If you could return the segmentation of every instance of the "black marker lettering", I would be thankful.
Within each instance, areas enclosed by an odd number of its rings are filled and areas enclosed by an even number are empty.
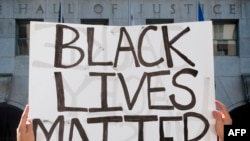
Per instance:
[[[159,127],[160,127],[159,131],[160,129],[160,141],[173,141],[173,138],[171,137],[165,137],[164,134],[164,124],[163,126],[164,121],[168,121],[166,122],[171,121],[181,121],[182,119],[182,117],[180,116],[178,117],[160,117],[159,121],[160,123]]]
[[[81,48],[73,46],[70,46],[70,45],[79,39],[79,34],[77,30],[72,27],[64,25],[57,24],[56,27],[56,34],[55,51],[55,55],[54,66],[60,68],[70,68],[76,66],[83,60],[84,56],[84,52]],[[69,48],[77,50],[80,54],[80,58],[74,63],[69,65],[63,65],[62,63],[63,49],[66,49],[64,48]],[[68,29],[72,31],[76,34],[76,36],[71,42],[63,44],[63,38],[64,36],[63,31],[64,29]]]
[[[185,113],[184,116],[184,139],[185,137],[184,141],[197,141],[201,139],[207,132],[209,128],[209,123],[207,119],[202,115],[198,113],[192,112],[187,112],[189,113]],[[204,125],[204,129],[200,134],[200,135],[192,139],[188,139],[188,117],[195,117],[199,119],[203,122],[205,126]]]
[[[167,26],[162,26],[162,32],[164,44],[166,52],[167,64],[168,67],[171,68],[173,67],[173,63],[172,56],[170,50],[171,49],[176,52],[177,56],[178,55],[185,61],[190,65],[193,66],[195,66],[195,64],[183,54],[178,50],[177,49],[173,47],[173,44],[182,36],[186,33],[190,31],[190,28],[189,27],[185,28],[182,32],[177,35],[170,41],[169,40],[168,34],[168,30]]]
[[[158,65],[165,60],[162,59],[164,58],[161,58],[158,60],[154,62],[152,62],[150,63],[145,61],[142,56],[142,44],[145,34],[150,30],[157,30],[157,26],[149,26],[145,28],[140,35],[138,43],[138,58],[141,64],[147,67],[150,67]]]
[[[137,59],[133,44],[129,35],[125,27],[121,27],[120,29],[120,33],[118,45],[116,54],[115,58],[114,67],[117,67],[117,65],[119,54],[121,51],[131,51],[134,58],[136,68],[137,67],[139,67],[139,63]],[[121,47],[122,40],[123,38],[123,34],[125,34],[127,38],[129,45],[129,47]]]
[[[157,115],[150,115],[142,116],[144,115],[137,116],[125,115],[124,118],[125,121],[128,122],[138,122],[138,127],[139,125],[138,132],[138,141],[143,141],[144,139],[144,135],[143,137],[144,131],[143,126],[144,128],[144,122],[155,121],[159,120],[158,119]]]
[[[191,95],[191,100],[189,104],[187,105],[182,105],[177,103],[175,99],[175,95],[174,94],[170,95],[170,99],[172,103],[177,109],[182,110],[186,110],[190,109],[194,107],[196,103],[196,100],[194,92],[189,88],[183,85],[177,83],[176,80],[179,75],[184,74],[190,74],[195,77],[196,77],[196,76],[198,72],[197,70],[186,68],[187,69],[183,69],[178,72],[173,76],[173,80],[172,81],[173,85],[179,88],[181,88],[187,90]]]
[[[57,95],[57,108],[59,112],[68,111],[78,111],[87,112],[88,110],[87,108],[71,107],[66,107],[65,104],[64,90],[62,76],[61,72],[54,72],[55,78],[56,87]]]
[[[165,91],[165,87],[151,87],[151,78],[153,77],[157,77],[165,75],[169,75],[170,73],[170,71],[168,70],[164,71],[161,71],[149,73],[147,73],[148,83],[148,105],[149,109],[156,109],[169,110],[173,110],[174,108],[175,107],[166,105],[162,106],[160,106],[158,105],[159,106],[153,105],[151,103],[151,94],[155,92],[158,92]]]
[[[87,34],[88,50],[88,62],[89,66],[101,65],[106,66],[111,66],[114,64],[111,62],[93,62],[92,56],[93,52],[93,48],[94,32],[94,28],[87,28]]]
[[[73,137],[73,135],[74,125],[76,127],[80,136],[82,140],[83,141],[89,141],[89,140],[85,131],[83,127],[82,127],[80,122],[79,119],[75,118],[74,117],[71,121],[70,131],[69,136],[69,141],[72,141]]]
[[[136,102],[140,91],[142,87],[144,81],[146,77],[146,73],[144,73],[142,77],[139,85],[130,103],[130,97],[129,92],[127,87],[126,82],[122,74],[123,73],[118,73],[118,76],[120,80],[121,84],[123,88],[124,93],[127,105],[130,111],[131,110],[132,110],[134,105]]]
[[[90,74],[89,72],[90,76],[100,76],[101,78],[101,108],[91,108],[90,107],[89,112],[96,112],[111,111],[122,111],[122,107],[108,107],[107,96],[107,80],[108,76],[115,76],[115,73],[100,73],[90,72]]]
[[[111,122],[122,122],[122,117],[120,116],[109,116],[107,117],[100,117],[88,118],[87,121],[89,123],[103,123],[103,141],[108,141],[108,123]]]
[[[49,141],[54,131],[56,126],[57,126],[58,123],[59,125],[58,140],[61,141],[63,141],[64,127],[64,117],[62,116],[58,116],[56,120],[52,125],[52,126],[49,131],[47,131],[43,123],[40,119],[33,119],[33,128],[35,137],[37,136],[36,132],[38,128],[38,126],[40,127],[44,134],[47,141]]]

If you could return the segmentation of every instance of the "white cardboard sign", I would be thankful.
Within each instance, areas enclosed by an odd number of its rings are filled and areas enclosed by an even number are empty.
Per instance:
[[[175,141],[185,141],[196,140],[209,141],[216,140],[216,135],[214,131],[214,120],[211,113],[215,108],[214,102],[215,98],[214,85],[212,33],[212,24],[209,20],[204,22],[197,22],[151,25],[127,26],[113,26],[69,24],[38,22],[31,22],[29,85],[29,94],[30,116],[33,120],[34,129],[37,141],[53,140],[64,141],[136,141],[165,141],[169,139]]]

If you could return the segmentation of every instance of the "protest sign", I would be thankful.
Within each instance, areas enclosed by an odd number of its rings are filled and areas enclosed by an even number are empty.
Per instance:
[[[34,129],[37,141],[49,140],[58,141],[68,140],[99,141],[149,141],[166,140],[181,141],[200,140],[205,141],[216,140],[216,135],[214,131],[214,120],[211,113],[215,108],[214,102],[215,98],[214,85],[213,60],[212,31],[212,24],[209,20],[205,22],[195,22],[149,25],[127,26],[113,26],[69,24],[38,22],[31,22],[30,33],[29,97],[30,116],[33,120]]]

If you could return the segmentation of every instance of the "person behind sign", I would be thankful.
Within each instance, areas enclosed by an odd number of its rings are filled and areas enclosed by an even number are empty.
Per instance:
[[[215,125],[215,129],[218,137],[219,137],[219,141],[224,141],[224,125],[228,125],[232,124],[232,120],[230,115],[225,105],[219,101],[217,99],[215,102],[216,106],[220,109],[213,111],[213,115],[216,121]],[[17,141],[35,141],[34,133],[32,127],[32,123],[29,119],[28,121],[29,106],[27,104],[22,115],[18,126],[16,131],[17,133]]]

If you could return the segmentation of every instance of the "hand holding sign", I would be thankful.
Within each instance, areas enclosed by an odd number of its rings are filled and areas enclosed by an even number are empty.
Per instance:
[[[215,103],[218,107],[220,110],[221,111],[217,110],[213,111],[213,115],[216,120],[215,129],[217,134],[220,139],[220,141],[224,141],[224,125],[230,125],[232,124],[232,120],[230,115],[225,105],[219,101],[216,101]]]
[[[32,127],[32,124],[30,120],[28,120],[29,107],[27,104],[21,117],[21,119],[19,125],[16,131],[17,133],[17,141],[34,141],[34,135]]]

